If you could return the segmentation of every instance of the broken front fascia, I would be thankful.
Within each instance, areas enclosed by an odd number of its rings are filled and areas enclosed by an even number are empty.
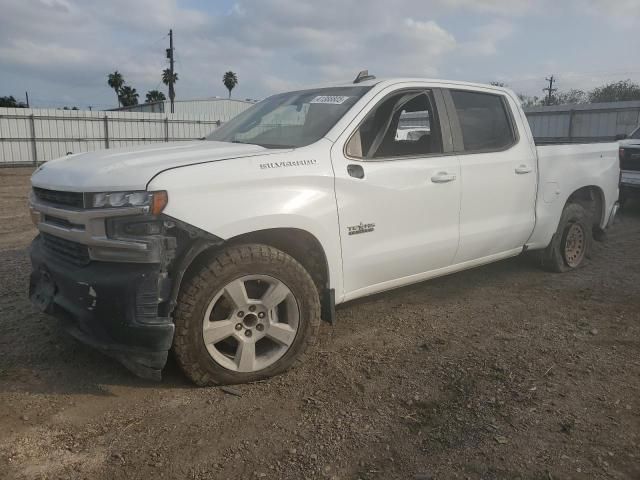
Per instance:
[[[134,373],[144,378],[159,379],[173,340],[174,326],[171,316],[184,272],[193,259],[207,248],[222,241],[216,237],[166,216],[132,215],[103,217],[99,223],[89,219],[84,225],[93,225],[103,231],[105,235],[86,243],[69,241],[69,236],[54,236],[39,224],[41,234],[33,241],[31,249],[32,271],[30,283],[30,297],[33,303],[42,310],[64,320],[70,333],[82,341],[117,359]],[[80,250],[86,249],[86,258],[82,253],[70,251],[71,246]],[[43,214],[42,222],[52,223]],[[79,234],[86,237],[88,228]],[[58,227],[69,230],[69,224]],[[128,249],[125,245],[136,245]]]

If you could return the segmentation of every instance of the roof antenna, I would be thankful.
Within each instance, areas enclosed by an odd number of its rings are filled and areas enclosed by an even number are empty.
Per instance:
[[[355,84],[368,80],[372,80],[376,78],[374,75],[369,75],[369,74],[368,70],[363,70],[359,72],[357,76],[353,82]]]

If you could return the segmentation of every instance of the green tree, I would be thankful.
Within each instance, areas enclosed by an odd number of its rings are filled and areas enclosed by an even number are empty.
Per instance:
[[[2,96],[4,97],[0,97],[0,107],[11,108],[27,108],[27,105],[25,103],[17,101],[13,96]]]
[[[151,90],[147,92],[146,97],[146,103],[150,103],[164,101],[166,100],[165,94],[157,90]]]
[[[112,73],[108,75],[108,84],[115,92],[117,96],[118,102],[118,106],[121,106],[120,99],[120,90],[124,85],[124,78],[117,70]]]
[[[175,89],[174,85],[178,80],[178,74],[174,70],[173,77],[169,68],[162,71],[162,82],[169,87],[168,91],[169,95],[169,99],[173,102],[175,98]]]
[[[544,105],[544,101],[539,98],[540,97],[534,96],[530,96],[523,94],[517,94],[521,102],[523,107],[532,107]]]
[[[558,92],[556,96],[554,97],[557,103],[556,104],[564,105],[567,104],[583,104],[588,102],[588,96],[586,92],[582,90],[578,89],[572,89],[565,92]]]
[[[237,74],[232,71],[227,71],[223,76],[223,82],[224,86],[228,89],[229,93],[229,99],[231,96],[231,91],[236,87],[239,82],[238,81]]]
[[[640,85],[634,83],[629,79],[611,83],[596,88],[589,93],[589,103],[610,102],[640,100]]]
[[[138,99],[139,95],[134,87],[124,85],[119,91],[119,100],[123,106],[130,106],[138,104]]]

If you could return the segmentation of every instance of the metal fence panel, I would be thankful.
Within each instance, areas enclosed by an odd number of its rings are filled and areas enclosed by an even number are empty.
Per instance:
[[[584,141],[613,140],[617,134],[630,134],[640,123],[640,101],[629,101],[579,105],[565,105],[524,108],[534,137],[539,140]]]
[[[221,119],[207,114],[171,114],[144,112],[94,111],[80,111],[45,109],[28,109],[0,108],[0,167],[5,166],[36,164],[73,153],[161,142],[197,139],[207,135],[220,124]]]

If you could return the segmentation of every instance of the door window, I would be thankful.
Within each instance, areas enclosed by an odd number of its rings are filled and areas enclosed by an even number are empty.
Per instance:
[[[386,98],[371,111],[347,143],[346,152],[349,157],[364,159],[379,159],[399,157],[414,157],[442,153],[442,144],[440,130],[437,123],[437,117],[428,91],[403,91]]]
[[[515,142],[514,131],[502,97],[497,95],[474,92],[454,90],[450,92],[458,117],[463,139],[464,151],[493,151],[506,149]]]

